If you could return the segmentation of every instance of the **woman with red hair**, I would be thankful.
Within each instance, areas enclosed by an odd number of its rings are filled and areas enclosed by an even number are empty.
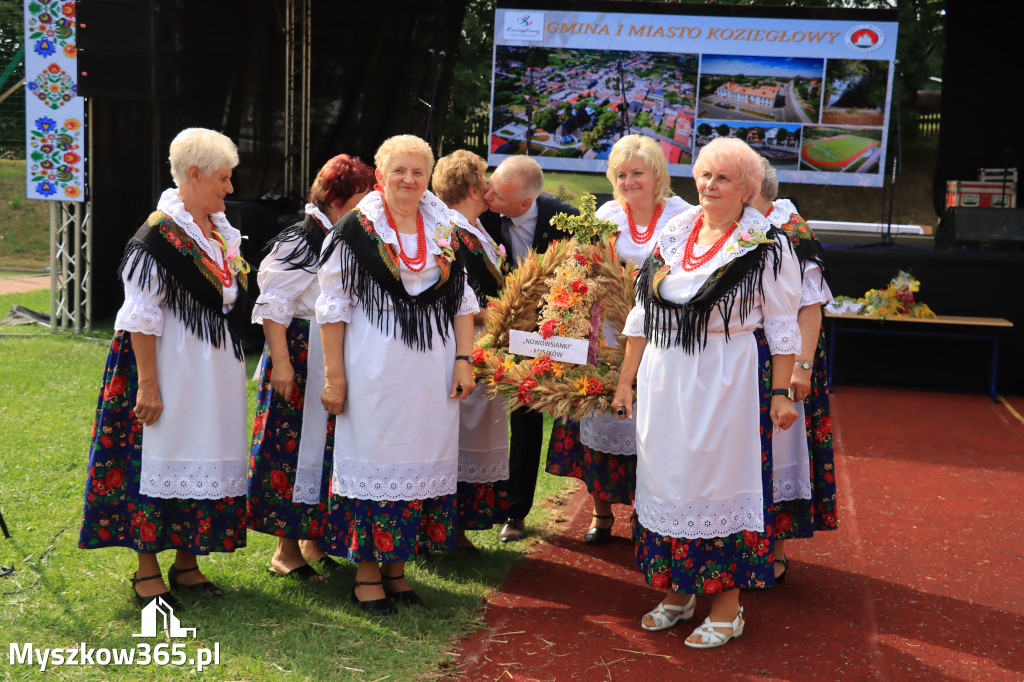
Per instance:
[[[316,269],[326,232],[364,197],[374,184],[373,170],[358,158],[341,153],[328,161],[318,173],[305,208],[305,220],[284,230],[268,245],[269,253],[261,264],[257,281],[261,292],[253,312],[253,322],[263,326],[266,342],[258,370],[259,392],[250,450],[248,500],[249,528],[277,536],[278,544],[269,568],[270,574],[302,581],[322,579],[310,564],[324,571],[338,567],[319,546],[326,509],[326,490],[332,465],[328,429],[333,429],[333,420],[317,398],[324,387],[324,364],[314,306],[320,290]]]

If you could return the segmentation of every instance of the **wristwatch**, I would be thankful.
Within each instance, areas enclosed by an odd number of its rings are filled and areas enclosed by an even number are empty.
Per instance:
[[[460,360],[464,360],[472,364],[472,359],[470,356],[466,355],[456,355],[455,359],[456,361]]]
[[[806,370],[811,370],[813,365],[809,362],[803,361],[795,361],[793,366]]]
[[[784,396],[791,400],[793,400],[792,388],[779,388],[771,390],[771,396]]]

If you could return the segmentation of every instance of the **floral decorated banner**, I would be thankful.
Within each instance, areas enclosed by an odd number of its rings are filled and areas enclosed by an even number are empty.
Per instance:
[[[85,184],[83,132],[84,116],[84,101],[77,93],[76,13],[74,0],[24,0],[25,31],[27,198],[66,201],[83,201]]]

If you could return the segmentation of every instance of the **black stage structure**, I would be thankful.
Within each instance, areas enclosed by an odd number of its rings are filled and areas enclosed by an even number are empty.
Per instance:
[[[173,14],[180,49],[174,52],[178,89],[158,100],[93,96],[90,126],[93,135],[91,189],[96,240],[93,266],[96,316],[112,315],[123,298],[114,272],[126,241],[153,208],[160,190],[172,185],[165,157],[170,140],[181,128],[198,125],[221,130],[238,142],[242,162],[236,170],[232,222],[250,236],[247,257],[256,265],[262,243],[276,231],[278,214],[294,215],[311,173],[332,155],[345,151],[370,160],[380,141],[396,133],[416,133],[436,142],[443,122],[465,4],[464,0],[395,0],[379,4],[301,0],[256,0],[249,2],[190,0],[144,2]],[[918,297],[942,315],[1006,317],[1016,325],[1002,336],[1000,391],[1022,392],[1024,380],[1024,210],[1005,210],[1000,242],[981,242],[946,238],[937,250],[934,238],[897,236],[891,244],[865,247],[880,235],[822,234],[833,273],[833,293],[856,296],[886,284],[900,269],[909,270],[923,282]],[[1014,118],[1013,89],[1005,87],[1005,76],[1020,64],[1013,21],[994,21],[966,0],[947,0],[946,49],[939,159],[935,175],[936,213],[943,211],[946,179],[972,179],[980,167],[1019,166],[1024,130]],[[970,341],[867,340],[862,335],[838,339],[836,381],[984,392],[988,350]],[[259,201],[266,195],[284,195],[276,201]],[[80,12],[95,0],[79,0]],[[300,111],[304,91],[309,113]],[[788,187],[799,201],[800,186]]]
[[[250,237],[244,246],[247,259],[258,266],[262,246],[277,231],[279,213],[294,221],[314,173],[328,158],[342,152],[358,155],[372,165],[375,148],[390,135],[413,132],[433,143],[440,139],[465,5],[465,0],[389,0],[381,3],[339,2],[332,0],[133,0],[80,0],[79,17],[92,15],[92,26],[82,27],[82,69],[98,64],[87,76],[92,82],[90,130],[92,136],[90,189],[94,226],[93,272],[95,317],[112,316],[124,298],[115,271],[127,240],[154,208],[161,191],[173,185],[166,156],[171,139],[184,127],[199,126],[222,131],[239,146],[240,162],[232,177],[235,193],[229,205],[229,220]],[[126,81],[125,73],[147,80],[130,65],[155,57],[144,53],[110,55],[117,47],[105,39],[113,22],[125,34],[165,31],[172,35],[153,41],[156,54],[156,98],[150,98],[150,83]],[[108,75],[100,68],[119,59],[125,66]],[[88,31],[97,36],[90,51]],[[141,19],[135,26],[126,25],[133,17]]]

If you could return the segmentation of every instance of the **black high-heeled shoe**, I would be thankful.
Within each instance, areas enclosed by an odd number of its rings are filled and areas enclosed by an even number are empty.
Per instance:
[[[397,613],[397,607],[392,599],[388,595],[380,599],[363,601],[359,599],[356,593],[356,589],[360,586],[382,585],[382,581],[377,581],[369,582],[356,580],[352,589],[352,600],[359,605],[364,611],[376,616],[390,616]]]
[[[225,592],[208,580],[203,582],[190,585],[182,584],[177,581],[177,576],[181,574],[199,570],[198,566],[184,569],[179,569],[172,564],[168,574],[168,580],[171,589],[176,589],[183,590],[194,593],[202,593],[212,597],[223,597]]]
[[[393,591],[385,588],[385,593],[398,604],[402,604],[408,606],[425,605],[422,599],[411,589],[399,592]],[[399,576],[387,576],[382,574],[382,579],[390,581],[402,580],[405,576],[403,571]]]
[[[611,524],[607,528],[591,527],[584,536],[584,543],[591,546],[598,546],[604,544],[611,536]],[[614,523],[614,515],[605,515],[591,514],[594,519],[612,519]]]
[[[137,591],[135,587],[138,583],[161,578],[161,574],[160,573],[143,578],[140,578],[135,575],[130,576],[129,579],[132,585],[136,602],[141,606],[145,606],[159,598],[163,600],[166,604],[176,611],[184,607],[181,602],[168,591],[156,595],[146,596],[140,595]]]

